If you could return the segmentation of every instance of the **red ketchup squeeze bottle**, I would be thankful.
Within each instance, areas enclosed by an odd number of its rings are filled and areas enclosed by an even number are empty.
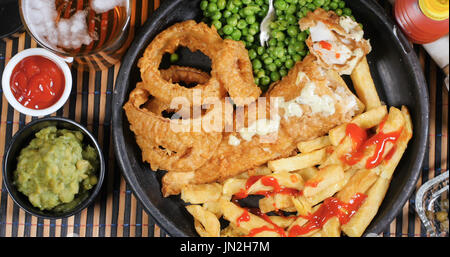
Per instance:
[[[397,0],[395,3],[395,17],[398,24],[406,35],[413,43],[422,44],[433,42],[449,33],[449,0]]]
[[[445,82],[448,90],[449,58],[449,40],[448,36],[449,30],[449,0],[396,0],[394,9],[396,21],[406,35],[413,43],[422,44],[425,49],[444,72],[447,76]]]

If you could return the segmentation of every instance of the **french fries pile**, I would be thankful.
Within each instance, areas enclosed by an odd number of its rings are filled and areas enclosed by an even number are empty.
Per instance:
[[[188,204],[185,209],[193,216],[195,229],[201,237],[238,236],[268,236],[272,237],[287,236],[337,237],[343,234],[353,237],[361,236],[376,214],[388,189],[394,171],[403,155],[412,136],[412,122],[407,108],[403,106],[399,109],[382,105],[374,85],[365,57],[355,69],[351,77],[358,97],[366,106],[365,112],[354,117],[350,124],[354,124],[364,130],[371,130],[375,134],[399,131],[399,135],[395,142],[387,141],[384,145],[384,150],[379,157],[382,161],[378,165],[368,168],[366,164],[378,149],[373,145],[364,149],[358,161],[350,165],[342,159],[354,150],[355,141],[346,131],[348,124],[344,124],[329,131],[328,135],[298,144],[299,153],[292,157],[270,161],[265,165],[220,183],[193,185],[185,185],[180,196]],[[259,211],[255,212],[239,206],[235,200],[237,195],[239,199],[254,194],[265,196],[259,200]],[[221,230],[220,218],[229,221],[229,225]],[[340,203],[338,209],[333,212],[330,206],[334,203]],[[266,215],[270,212],[284,215]]]

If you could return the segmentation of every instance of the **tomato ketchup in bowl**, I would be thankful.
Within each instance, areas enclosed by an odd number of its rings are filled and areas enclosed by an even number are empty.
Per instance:
[[[40,48],[35,48],[22,51],[13,57],[8,63],[3,73],[2,84],[4,94],[11,106],[21,113],[32,116],[44,116],[55,112],[63,106],[69,97],[72,85],[72,78],[70,70],[66,62],[56,55],[47,50]]]
[[[57,64],[42,56],[29,56],[20,61],[13,70],[11,75],[10,86],[13,94],[17,101],[27,108],[39,110],[47,108],[56,103],[62,95],[65,85],[64,74]]]

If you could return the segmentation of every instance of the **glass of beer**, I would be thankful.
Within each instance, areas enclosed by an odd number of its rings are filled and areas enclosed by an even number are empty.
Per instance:
[[[63,57],[67,60],[73,60],[74,66],[89,69],[101,70],[110,67],[119,61],[125,51],[130,41],[128,40],[131,14],[131,0],[20,0],[19,4],[21,15],[25,28],[39,45]]]

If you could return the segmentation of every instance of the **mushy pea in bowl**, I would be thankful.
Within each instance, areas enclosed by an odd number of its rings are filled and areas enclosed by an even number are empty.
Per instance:
[[[13,174],[14,184],[20,192],[27,196],[31,204],[41,210],[63,211],[67,211],[74,207],[88,196],[86,192],[96,185],[98,181],[96,174],[99,166],[99,158],[97,153],[93,147],[89,145],[83,145],[83,134],[78,131],[73,131],[65,129],[57,129],[55,125],[40,130],[26,147],[22,149],[18,158],[17,168]]]

